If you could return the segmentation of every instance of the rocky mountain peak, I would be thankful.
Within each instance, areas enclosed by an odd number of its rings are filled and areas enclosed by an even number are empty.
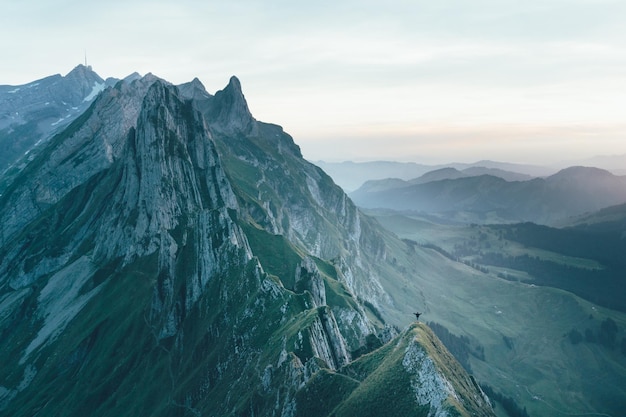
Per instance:
[[[215,129],[226,134],[235,134],[239,133],[246,134],[256,134],[257,132],[254,118],[253,118],[242,90],[241,84],[237,77],[232,76],[229,81],[228,85],[222,90],[217,92],[212,100],[211,107],[207,113],[209,117],[209,121]]]
[[[229,80],[229,82],[226,88],[227,89],[231,89],[235,92],[234,93],[239,95],[243,97],[243,94],[240,81],[234,74]]]
[[[79,92],[80,97],[77,97],[74,101],[81,100],[85,102],[90,102],[105,88],[106,84],[104,80],[99,75],[93,71],[91,67],[79,64],[63,78],[67,84],[73,84],[76,91]]]
[[[75,79],[79,78],[88,79],[94,79],[102,81],[102,78],[95,72],[93,70],[91,66],[86,66],[82,64],[79,64],[70,71],[65,77],[69,79]]]

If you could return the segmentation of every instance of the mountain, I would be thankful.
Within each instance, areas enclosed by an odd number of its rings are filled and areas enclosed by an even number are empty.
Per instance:
[[[533,179],[533,176],[526,174],[510,171],[498,168],[490,168],[479,166],[474,166],[462,170],[462,172],[468,176],[492,175],[493,176],[498,177],[510,182],[515,181],[525,181]]]
[[[315,161],[314,163],[321,168],[331,176],[335,182],[348,192],[356,190],[366,182],[370,180],[381,180],[391,178],[395,178],[404,180],[408,180],[419,176],[434,169],[433,167],[426,165],[408,162],[408,163],[389,161],[355,162],[351,161],[335,162]]]
[[[431,171],[429,171],[417,178],[408,180],[404,180],[397,178],[389,178],[367,181],[357,190],[361,193],[366,192],[383,191],[395,188],[400,188],[418,184],[423,184],[435,181],[472,177],[485,175],[489,175],[509,181],[520,181],[533,179],[527,175],[494,168],[477,167],[469,167],[461,171],[455,168],[449,167],[441,168]]]
[[[454,168],[446,167],[447,168],[442,168],[432,171],[430,171],[419,177],[408,181],[409,184],[420,184],[447,179],[455,179],[467,177],[468,175]]]
[[[565,226],[576,229],[583,229],[595,232],[605,231],[615,233],[622,237],[626,236],[626,204],[622,204],[605,208],[593,213],[586,214],[570,220]]]
[[[54,132],[60,131],[86,110],[96,96],[100,92],[108,85],[111,85],[118,80],[110,79],[105,81],[89,67],[80,64],[65,76],[54,75],[23,85],[16,86],[0,85],[0,172],[2,172],[36,144],[47,138]]]
[[[387,208],[397,210],[410,210],[428,213],[452,220],[463,219],[467,222],[515,222],[528,221],[544,224],[556,224],[569,218],[626,201],[626,177],[619,177],[601,169],[585,167],[570,167],[546,178],[537,178],[526,181],[509,181],[490,175],[467,177],[458,172],[447,179],[423,182],[419,179],[402,186],[396,183],[392,188],[376,183],[367,183],[358,190],[349,195],[360,206],[370,208]]]
[[[0,379],[0,411],[13,416],[106,416],[235,415],[239,416],[410,415],[495,415],[487,398],[426,325],[409,323],[405,309],[392,309],[392,298],[381,282],[403,275],[392,253],[404,244],[362,213],[322,170],[304,160],[296,143],[280,126],[259,122],[250,113],[238,79],[233,76],[225,89],[208,95],[199,80],[177,87],[150,74],[125,80],[105,89],[66,127],[21,158],[1,177],[0,216],[0,357],[4,358]]]
[[[330,175],[337,184],[344,188],[347,192],[351,192],[362,186],[365,182],[393,178],[408,180],[414,179],[432,171],[447,168],[453,168],[457,170],[464,171],[471,176],[487,174],[503,178],[509,181],[525,180],[535,177],[547,176],[553,174],[556,170],[546,167],[531,165],[508,163],[484,160],[473,163],[454,163],[435,165],[428,165],[409,162],[376,161],[370,162],[356,162],[348,161],[337,163],[321,161],[314,162]]]
[[[296,143],[279,126],[256,121],[247,106],[239,81],[234,77],[223,90],[210,95],[198,79],[178,87],[150,75],[105,89],[86,111],[67,128],[35,148],[0,178],[0,345],[0,406],[6,415],[287,415],[446,415],[493,415],[476,383],[489,384],[498,415],[526,410],[530,416],[551,415],[555,409],[571,414],[619,414],[625,405],[626,356],[595,343],[572,345],[567,336],[574,327],[595,334],[609,318],[617,324],[617,344],[626,336],[626,315],[602,307],[564,290],[501,277],[448,257],[446,251],[429,245],[431,236],[447,240],[461,229],[471,246],[499,245],[498,235],[483,239],[489,228],[450,226],[437,230],[433,224],[401,224],[402,240],[359,210],[322,170],[302,159]],[[414,311],[421,311],[429,326],[414,323]],[[459,364],[437,340],[444,340]],[[596,269],[595,262],[572,260]]]
[[[592,166],[610,171],[611,172],[616,175],[626,175],[626,153],[621,155],[601,155],[581,160],[575,161],[564,162],[565,166],[579,165],[588,166]]]

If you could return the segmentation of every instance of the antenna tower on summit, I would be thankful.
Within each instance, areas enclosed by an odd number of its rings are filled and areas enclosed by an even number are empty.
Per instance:
[[[91,68],[88,64],[87,57],[87,53],[85,48],[84,55],[84,62],[85,60],[84,64],[87,69],[91,70]]]

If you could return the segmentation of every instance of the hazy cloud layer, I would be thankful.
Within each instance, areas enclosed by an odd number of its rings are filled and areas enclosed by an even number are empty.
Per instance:
[[[460,160],[490,158],[523,161],[568,159],[601,154],[626,153],[622,112],[626,104],[626,3],[622,1],[583,0],[477,1],[327,1],[309,2],[277,1],[113,1],[105,2],[64,0],[54,2],[40,1],[6,3],[0,18],[0,84],[20,84],[55,73],[65,73],[82,61],[86,49],[89,62],[102,77],[151,72],[178,84],[198,76],[211,92],[223,87],[233,73],[240,78],[253,114],[260,120],[278,123],[294,136],[307,158],[325,160],[396,158],[415,160]]]

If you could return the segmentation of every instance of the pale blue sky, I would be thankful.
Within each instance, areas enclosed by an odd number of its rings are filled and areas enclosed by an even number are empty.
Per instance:
[[[3,1],[0,19],[0,84],[21,84],[55,73],[65,74],[82,61],[86,49],[90,65],[103,77],[150,72],[177,84],[199,77],[211,93],[224,87],[232,74],[240,77],[251,111],[257,119],[282,125],[295,139],[308,159],[328,161],[390,159],[426,162],[472,161],[482,159],[545,163],[604,154],[626,154],[626,1],[599,0],[484,0],[402,1],[339,0],[314,2],[230,0],[222,2],[189,0],[163,1],[133,0],[86,1],[66,0]]]

